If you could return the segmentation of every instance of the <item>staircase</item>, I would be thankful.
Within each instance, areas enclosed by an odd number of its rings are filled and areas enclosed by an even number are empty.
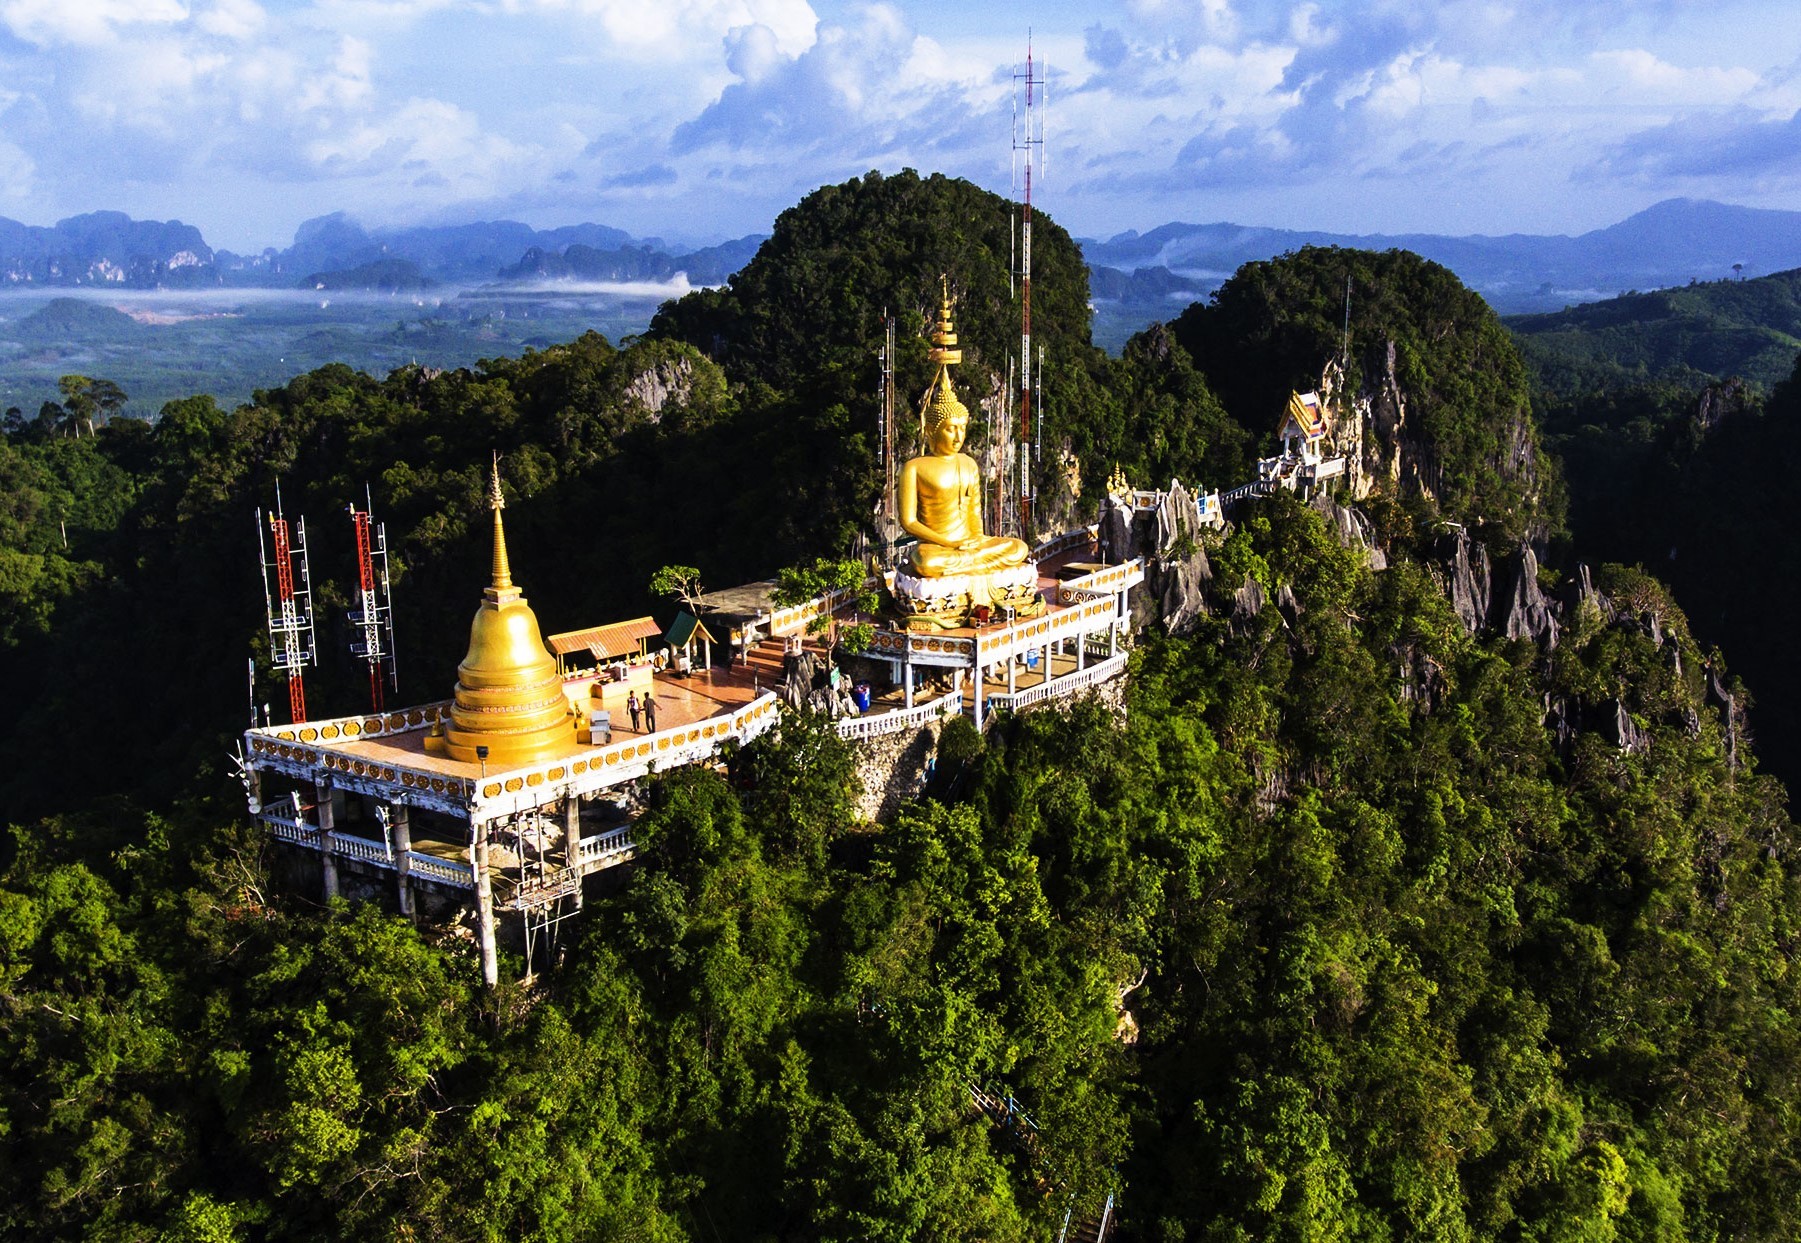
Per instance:
[[[786,678],[785,659],[786,641],[782,636],[761,639],[751,649],[746,659],[744,668],[756,675],[765,689],[777,689]]]
[[[1058,1237],[1058,1243],[1103,1243],[1111,1232],[1114,1203],[1111,1193],[1099,1210],[1078,1217],[1072,1208],[1066,1215],[1063,1228]]]
[[[971,1082],[968,1086],[972,1106],[994,1126],[1004,1131],[1020,1151],[1035,1163],[1043,1160],[1043,1146],[1038,1126],[1032,1115],[1024,1110],[1018,1100],[1000,1087],[986,1088]],[[1103,1204],[1078,1213],[1073,1196],[1055,1243],[1104,1243],[1112,1230],[1115,1196],[1109,1192]],[[1053,1176],[1045,1180],[1044,1190],[1049,1191],[1057,1180]]]

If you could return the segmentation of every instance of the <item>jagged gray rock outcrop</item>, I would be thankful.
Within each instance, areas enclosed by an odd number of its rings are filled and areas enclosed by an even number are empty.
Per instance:
[[[1612,720],[1612,737],[1622,751],[1634,753],[1643,751],[1649,743],[1646,731],[1635,722],[1628,711],[1624,699],[1616,696]]]
[[[1204,550],[1197,543],[1187,555],[1147,563],[1146,582],[1141,596],[1155,608],[1155,618],[1173,635],[1180,636],[1193,632],[1198,619],[1208,614],[1206,595],[1213,578],[1212,568]]]
[[[781,693],[784,700],[791,707],[798,709],[808,705],[818,680],[818,662],[813,654],[804,650],[797,653],[791,652],[786,655],[784,663],[784,677]]]
[[[1262,586],[1254,577],[1247,573],[1243,583],[1234,593],[1231,620],[1234,626],[1258,617],[1268,602],[1268,598]]]
[[[1695,422],[1703,433],[1709,433],[1728,419],[1745,414],[1757,407],[1757,399],[1750,386],[1740,379],[1732,378],[1720,383],[1710,384],[1701,394],[1694,413]]]
[[[1544,724],[1551,730],[1559,753],[1566,756],[1570,754],[1575,739],[1581,728],[1581,717],[1580,706],[1562,695],[1555,696],[1548,692],[1544,696]]]
[[[1592,605],[1605,622],[1616,620],[1617,612],[1610,599],[1594,585],[1590,569],[1586,563],[1579,563],[1575,574],[1564,589],[1564,602],[1570,615],[1577,613],[1586,605]]]
[[[1721,708],[1725,728],[1729,768],[1736,773],[1739,767],[1739,744],[1744,731],[1744,707],[1735,693],[1725,685],[1717,669],[1710,664],[1707,668],[1707,693],[1709,700]]]
[[[1132,508],[1116,498],[1109,495],[1103,503],[1098,523],[1100,552],[1103,560],[1109,564],[1120,564],[1139,554],[1134,547]]]
[[[1376,542],[1373,527],[1368,518],[1357,508],[1341,505],[1331,496],[1322,492],[1311,499],[1310,504],[1332,527],[1341,545],[1361,553],[1365,563],[1371,570],[1379,571],[1387,569],[1387,555]]]
[[[1494,627],[1510,639],[1529,638],[1542,643],[1548,648],[1554,648],[1558,639],[1559,625],[1552,603],[1546,598],[1538,581],[1538,563],[1535,553],[1529,544],[1521,544],[1512,566],[1512,580],[1506,595],[1495,602],[1499,614],[1494,620]]]
[[[659,422],[665,406],[672,402],[683,403],[693,394],[694,368],[692,361],[684,356],[660,361],[636,375],[625,385],[624,397],[640,406],[651,423]]]
[[[1191,494],[1179,481],[1173,481],[1154,514],[1155,553],[1147,560],[1146,595],[1155,599],[1159,618],[1170,634],[1181,636],[1193,631],[1196,621],[1207,613],[1206,590],[1213,577],[1211,565],[1200,542],[1195,503]]]
[[[1433,572],[1464,628],[1473,634],[1491,630],[1511,638],[1530,638],[1550,648],[1556,645],[1560,630],[1558,604],[1547,597],[1539,583],[1539,567],[1535,551],[1528,543],[1521,543],[1516,553],[1496,566],[1484,545],[1471,539],[1461,527],[1444,536],[1438,546],[1439,562]]]
[[[1466,630],[1473,634],[1487,627],[1490,612],[1490,598],[1492,587],[1492,568],[1486,546],[1471,541],[1466,531],[1459,527],[1440,541],[1440,565],[1436,573],[1445,594]]]

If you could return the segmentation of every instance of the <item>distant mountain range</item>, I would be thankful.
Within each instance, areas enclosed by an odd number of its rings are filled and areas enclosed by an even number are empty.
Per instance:
[[[1114,270],[1107,282],[1096,281],[1097,302],[1105,289],[1127,302],[1151,297],[1192,300],[1211,292],[1242,264],[1310,246],[1338,246],[1377,250],[1406,249],[1446,266],[1504,314],[1549,311],[1626,292],[1655,289],[1734,276],[1738,264],[1748,276],[1801,267],[1801,212],[1755,209],[1697,200],[1666,200],[1615,225],[1573,237],[1524,235],[1454,237],[1430,234],[1358,235],[1247,227],[1234,224],[1167,224],[1142,234],[1132,230],[1103,240],[1081,240],[1090,267]]]
[[[119,212],[96,212],[37,228],[0,217],[0,287],[191,288],[205,286],[256,286],[399,291],[443,285],[666,281],[683,272],[693,284],[721,283],[755,253],[761,234],[694,251],[596,223],[540,231],[516,221],[369,230],[341,212],[306,221],[288,248],[246,255],[210,248],[197,228],[178,222],[137,221]],[[1152,230],[1081,241],[1091,267],[1097,341],[1113,346],[1151,320],[1168,318],[1214,289],[1240,265],[1311,245],[1409,249],[1445,265],[1504,313],[1540,312],[1600,299],[1628,290],[1651,290],[1745,273],[1753,276],[1801,266],[1801,212],[1754,209],[1693,200],[1669,200],[1613,226],[1576,236],[1356,235],[1235,225],[1171,223]]]
[[[136,221],[119,212],[95,212],[40,228],[0,217],[0,287],[157,289],[220,286],[410,291],[445,285],[563,281],[666,281],[683,272],[693,284],[719,283],[748,260],[764,238],[758,234],[694,251],[596,223],[541,230],[513,221],[368,230],[341,212],[303,222],[289,247],[248,255],[209,248],[198,229],[180,222]]]

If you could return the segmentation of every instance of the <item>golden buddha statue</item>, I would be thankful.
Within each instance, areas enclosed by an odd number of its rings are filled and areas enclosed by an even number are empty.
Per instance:
[[[1007,609],[1015,616],[1032,614],[1043,607],[1037,592],[1036,567],[1029,560],[1030,548],[1020,539],[986,534],[981,513],[984,481],[976,461],[962,451],[971,417],[954,392],[948,367],[961,361],[946,288],[932,339],[930,357],[940,369],[921,411],[927,452],[902,464],[897,487],[899,525],[917,540],[896,572],[893,597],[911,626],[953,628]]]
[[[937,396],[929,408],[925,431],[932,454],[914,458],[903,464],[899,481],[899,518],[902,528],[919,539],[908,556],[907,567],[916,576],[933,578],[984,571],[1023,564],[1030,551],[1018,538],[985,535],[981,510],[982,480],[975,460],[960,451],[967,436],[969,414],[951,390],[943,374]]]
[[[976,462],[961,451],[967,437],[970,414],[956,396],[950,380],[949,365],[960,360],[947,289],[942,303],[931,357],[941,365],[932,397],[924,412],[924,434],[930,453],[909,460],[901,468],[898,490],[899,524],[919,541],[907,557],[907,571],[920,578],[939,578],[1022,565],[1029,555],[1029,548],[1019,539],[985,534],[981,509],[983,482]]]

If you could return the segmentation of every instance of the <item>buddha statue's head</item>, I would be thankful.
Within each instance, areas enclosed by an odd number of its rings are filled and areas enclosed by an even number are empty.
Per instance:
[[[956,396],[950,384],[948,374],[942,371],[936,392],[926,411],[925,428],[927,444],[933,453],[941,456],[958,453],[966,441],[970,416],[968,411]]]

